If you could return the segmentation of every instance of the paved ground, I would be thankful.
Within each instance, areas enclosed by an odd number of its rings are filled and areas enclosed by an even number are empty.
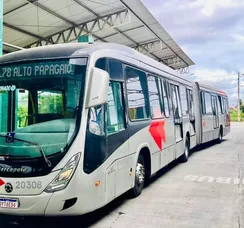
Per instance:
[[[53,227],[60,228],[65,227],[80,228],[84,227],[99,228],[153,228],[160,227],[200,228],[204,227],[211,228],[237,228],[244,227],[244,159],[244,124],[232,123],[231,133],[227,136],[222,144],[218,144],[206,145],[203,149],[193,152],[188,162],[184,164],[173,164],[155,177],[149,185],[144,190],[141,196],[135,199],[129,199],[124,195],[106,207],[96,212],[82,217],[59,219],[56,221],[47,220],[45,228]],[[27,225],[23,225],[23,227],[37,227],[36,219]],[[0,218],[0,227],[6,228],[9,225],[3,225]]]

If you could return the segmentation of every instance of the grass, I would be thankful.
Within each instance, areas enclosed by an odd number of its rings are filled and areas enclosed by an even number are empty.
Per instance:
[[[237,110],[230,110],[230,118],[232,122],[234,122],[238,121]],[[241,121],[244,121],[244,114],[242,111],[241,114]]]

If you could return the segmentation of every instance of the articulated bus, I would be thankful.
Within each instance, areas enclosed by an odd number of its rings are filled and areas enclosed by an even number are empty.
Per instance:
[[[77,43],[75,44],[62,44],[23,50],[2,56],[0,62],[0,213],[10,215],[33,215],[48,216],[81,215],[95,210],[104,206],[122,194],[129,191],[135,198],[140,195],[146,181],[161,169],[176,159],[187,162],[190,149],[209,141],[216,140],[220,141],[230,130],[230,126],[227,94],[218,90],[187,79],[170,68],[126,46],[108,43],[94,44]]]

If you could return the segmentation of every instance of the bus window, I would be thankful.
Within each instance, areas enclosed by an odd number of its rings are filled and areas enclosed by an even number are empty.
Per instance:
[[[222,97],[220,96],[218,96],[218,100],[217,104],[218,106],[218,110],[219,114],[223,114],[223,110],[222,101]]]
[[[213,113],[211,100],[211,96],[210,93],[205,92],[205,106],[206,110],[205,110],[207,115],[212,115]]]
[[[109,62],[109,74],[111,79],[116,80],[123,80],[123,73],[122,66],[122,62],[121,62],[117,60],[113,60],[111,59],[107,62]]]
[[[182,113],[181,108],[179,97],[179,91],[178,86],[172,85],[171,84],[172,88],[172,94],[173,108],[174,116],[175,118],[179,118],[182,117]]]
[[[170,111],[169,107],[169,103],[168,101],[169,97],[167,87],[166,80],[161,80],[162,88],[162,94],[164,102],[164,105],[165,117],[169,117],[169,109]]]
[[[107,71],[107,59],[105,58],[101,58],[97,60],[95,66],[96,67],[103,70]]]
[[[189,115],[189,112],[187,98],[186,90],[185,86],[181,85],[180,86],[180,95],[182,107],[182,111],[183,115]]]
[[[201,101],[202,115],[206,115],[206,111],[205,98],[205,94],[202,90],[201,92]]]
[[[1,115],[0,122],[0,131],[3,132],[7,132],[8,130],[8,119],[9,111],[10,111],[8,107],[9,101],[8,91],[0,90],[0,117]]]
[[[56,119],[59,117],[60,118],[62,114],[64,109],[63,104],[64,99],[63,96],[62,91],[43,90],[39,90],[37,95],[38,109],[37,121],[38,123],[52,120]],[[35,124],[35,116],[33,120]],[[72,115],[69,116],[72,117]]]
[[[193,118],[194,120],[195,114],[194,107],[194,103],[193,99],[192,90],[188,89],[187,90],[187,98],[189,113],[192,119]]]
[[[124,129],[125,129],[125,121],[123,103],[122,98],[122,94],[121,83],[117,82],[111,82],[109,88],[108,96],[107,113],[107,131],[108,135],[116,133]]]
[[[61,113],[63,109],[63,99],[62,92],[58,91],[44,90],[40,91],[38,91],[38,113],[41,114],[48,114],[48,113],[52,114],[57,113]]]
[[[148,119],[149,117],[149,104],[148,97],[147,80],[146,75],[144,72],[128,67],[126,67],[126,76],[127,94],[129,113],[130,120],[135,121],[135,120],[139,120]]]
[[[216,101],[216,97],[212,95],[211,97],[212,101],[212,105],[213,115],[216,116],[217,114],[217,110]]]
[[[229,112],[228,107],[228,103],[226,98],[223,98],[223,112],[224,114],[228,114]]]
[[[159,95],[162,94],[161,89],[160,80],[158,77],[154,76],[148,76],[148,83],[149,99],[150,103],[151,115],[152,119],[161,118],[164,116],[163,113],[164,112],[163,107],[162,96]]]
[[[21,128],[27,126],[28,122],[27,123],[28,117],[28,113],[33,110],[34,106],[33,101],[32,99],[32,102],[29,102],[30,94],[28,90],[21,89],[17,89],[16,91],[17,107],[16,106],[18,114],[17,116],[16,114],[17,120],[16,122],[17,124],[16,128]],[[30,104],[33,104],[31,105],[32,107],[30,111]]]
[[[99,136],[105,136],[104,127],[104,106],[102,105],[101,105],[94,107],[90,108],[89,113],[89,130],[91,134]]]

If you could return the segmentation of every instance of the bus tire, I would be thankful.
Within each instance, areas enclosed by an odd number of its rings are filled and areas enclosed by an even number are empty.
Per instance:
[[[142,153],[139,154],[139,155],[135,169],[135,183],[134,187],[130,190],[130,195],[132,198],[136,198],[137,197],[141,194],[144,187],[145,181],[145,162],[144,157]]]
[[[220,128],[219,135],[217,141],[219,144],[223,141],[223,134],[222,125]]]
[[[190,149],[190,143],[189,138],[187,135],[185,143],[184,153],[181,157],[181,159],[180,157],[181,162],[187,162],[189,157]]]

